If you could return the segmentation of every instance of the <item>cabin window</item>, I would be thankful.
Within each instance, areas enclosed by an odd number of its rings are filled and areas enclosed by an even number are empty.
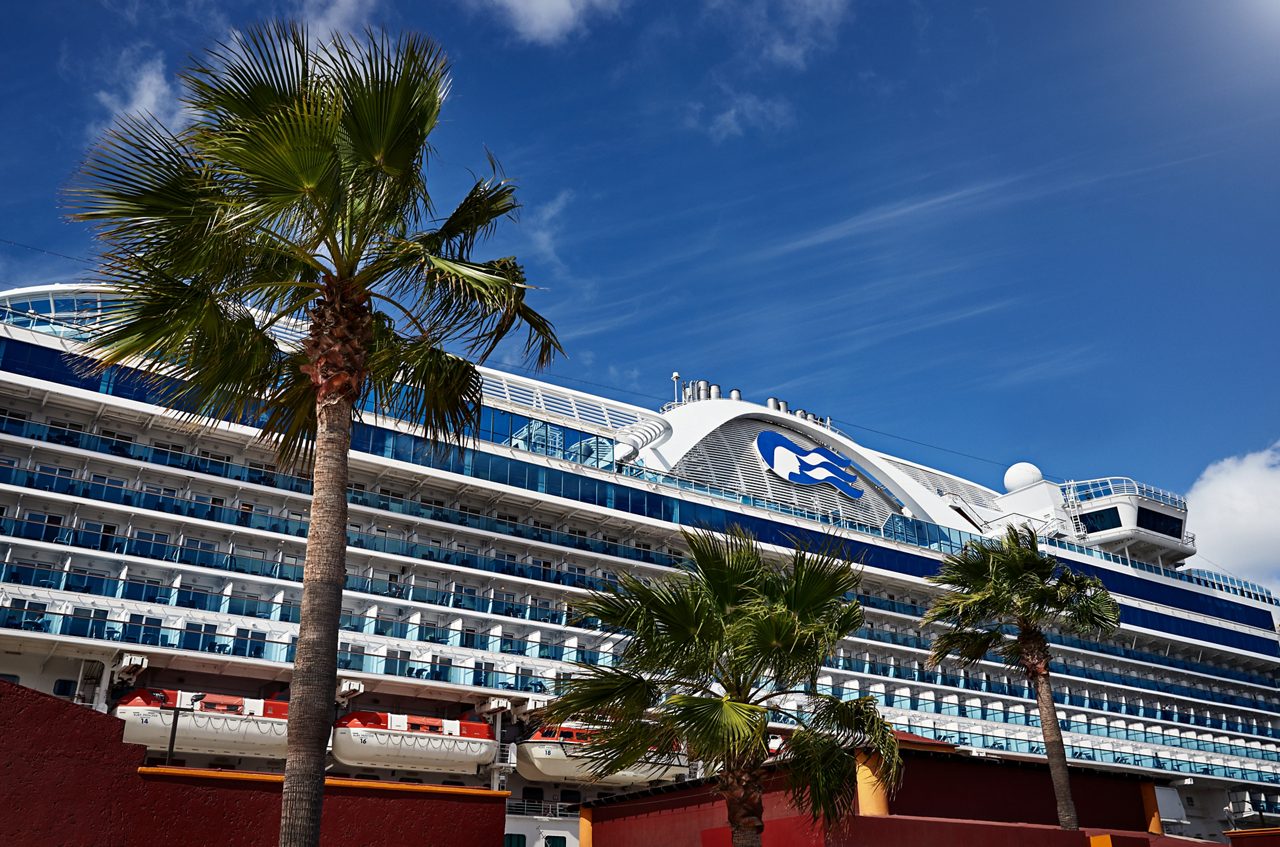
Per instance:
[[[7,674],[0,674],[0,681],[10,683],[16,685],[20,684],[20,679],[17,675]]]
[[[118,488],[122,488],[126,487],[126,481],[122,478],[118,478],[96,473],[91,475],[91,484]]]
[[[58,697],[72,697],[76,693],[77,687],[77,682],[73,679],[59,679],[54,682],[52,694]]]
[[[526,847],[526,836],[522,834],[509,833],[504,835],[503,847]]]
[[[567,847],[567,836],[547,835],[544,842],[545,847]]]

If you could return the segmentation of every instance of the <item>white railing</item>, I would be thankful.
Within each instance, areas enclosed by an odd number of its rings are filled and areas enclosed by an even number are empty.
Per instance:
[[[1183,511],[1187,509],[1186,499],[1181,495],[1124,477],[1112,477],[1080,481],[1067,481],[1060,486],[1063,494],[1068,501],[1081,502],[1119,495],[1130,496],[1138,496],[1164,504]]]
[[[517,799],[507,799],[506,809],[507,815],[527,817],[561,818],[575,816],[579,813],[577,804],[559,803]]]

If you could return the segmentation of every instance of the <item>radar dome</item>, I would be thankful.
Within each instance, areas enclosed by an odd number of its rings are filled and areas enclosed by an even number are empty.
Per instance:
[[[1042,481],[1043,473],[1038,467],[1028,462],[1018,462],[1008,468],[1003,479],[1004,487],[1008,493]]]

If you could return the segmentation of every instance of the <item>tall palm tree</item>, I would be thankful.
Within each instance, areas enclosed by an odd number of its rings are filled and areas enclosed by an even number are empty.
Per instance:
[[[760,845],[771,718],[795,723],[784,748],[794,803],[818,818],[834,821],[856,805],[858,761],[868,759],[885,785],[896,785],[900,763],[895,736],[870,696],[846,701],[817,690],[817,676],[839,642],[863,626],[862,606],[850,598],[860,575],[848,562],[826,555],[796,550],[785,565],[770,564],[753,538],[738,530],[722,537],[706,532],[685,534],[693,562],[688,573],[650,585],[625,575],[616,592],[595,594],[575,608],[580,614],[597,618],[607,628],[630,634],[615,666],[588,666],[545,711],[549,722],[584,721],[598,728],[587,750],[601,776],[638,765],[659,764],[681,750],[711,769],[725,802],[734,847]]]
[[[123,295],[92,344],[103,365],[125,362],[144,369],[169,391],[168,402],[195,422],[228,421],[256,424],[288,460],[310,464],[314,484],[305,564],[300,625],[293,670],[280,845],[318,844],[326,745],[333,714],[338,626],[345,571],[348,459],[353,418],[362,411],[413,422],[434,438],[463,431],[479,409],[481,378],[471,360],[482,361],[510,334],[523,329],[523,353],[541,367],[560,349],[551,325],[525,302],[527,287],[521,267],[512,257],[478,262],[472,249],[517,208],[512,184],[496,176],[477,179],[452,213],[437,216],[425,175],[429,143],[450,83],[447,60],[435,44],[419,34],[342,36],[317,44],[300,25],[277,22],[242,31],[196,59],[181,76],[189,124],[171,129],[149,116],[119,118],[91,152],[69,194],[74,218],[95,223],[103,248],[101,275]],[[300,339],[281,343],[279,329],[299,329]]]
[[[971,666],[993,653],[1028,679],[1035,693],[1043,738],[1056,800],[1059,825],[1065,829],[1078,829],[1078,820],[1070,789],[1067,759],[1050,680],[1051,655],[1047,634],[1052,629],[1076,635],[1110,635],[1119,625],[1119,607],[1100,580],[1074,571],[1052,556],[1040,552],[1033,529],[1010,527],[1000,540],[968,542],[960,553],[949,555],[930,582],[950,589],[935,599],[921,621],[926,624],[943,624],[949,627],[934,637],[929,662],[936,666],[953,653],[962,666]]]

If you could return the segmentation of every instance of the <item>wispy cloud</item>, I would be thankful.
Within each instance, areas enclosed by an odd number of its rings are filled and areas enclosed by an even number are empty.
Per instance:
[[[847,0],[708,0],[707,5],[709,11],[738,30],[738,41],[746,52],[769,63],[797,69],[804,68],[814,53],[836,45],[841,26],[852,17],[851,3]]]
[[[563,273],[566,268],[558,252],[557,243],[562,224],[561,217],[574,196],[570,189],[562,189],[550,202],[531,208],[524,217],[522,229],[533,253],[547,263],[558,273]]]
[[[981,182],[928,194],[919,195],[874,206],[832,223],[778,242],[753,254],[756,258],[774,258],[850,239],[889,227],[917,223],[942,215],[952,214],[990,201],[1001,190],[1017,182],[1018,177]]]
[[[686,125],[704,131],[716,142],[743,135],[745,130],[752,129],[774,131],[788,127],[794,123],[794,112],[789,102],[781,97],[762,97],[752,93],[729,91],[725,102],[711,108],[701,102],[693,103],[686,118]]]
[[[641,370],[637,367],[623,367],[616,365],[609,365],[606,372],[607,377],[613,385],[623,387],[635,391],[641,388],[639,381]]]
[[[135,26],[141,23],[149,25],[161,21],[181,21],[191,23],[212,30],[225,30],[228,26],[224,5],[220,0],[99,0],[103,8],[112,13],[131,26]]]
[[[1076,345],[1062,349],[1037,352],[1021,351],[1016,362],[1003,358],[992,363],[996,370],[994,375],[982,378],[978,381],[981,387],[988,389],[1012,389],[1038,385],[1048,382],[1065,380],[1093,369],[1103,364],[1108,360],[1101,350],[1093,347]]]
[[[1204,153],[1134,166],[1090,171],[1079,169],[1079,163],[1056,162],[1020,173],[917,194],[868,207],[848,216],[806,232],[793,234],[748,255],[753,260],[775,258],[857,240],[876,233],[927,226],[1051,196],[1083,191],[1108,184],[1134,180],[1213,155]]]
[[[628,0],[472,0],[477,5],[488,6],[499,12],[508,24],[522,40],[543,45],[553,45],[564,41],[567,37],[584,29],[591,18],[618,15]]]
[[[95,120],[88,127],[89,136],[97,136],[111,119],[129,115],[135,116],[152,115],[170,129],[179,128],[189,120],[179,96],[178,87],[167,70],[164,53],[147,44],[130,46],[122,51],[117,59],[114,86],[96,91],[95,100],[111,114],[107,121]]]
[[[379,0],[302,0],[300,13],[315,37],[324,38],[334,33],[350,33],[359,32],[367,24],[372,13],[379,4]]]

